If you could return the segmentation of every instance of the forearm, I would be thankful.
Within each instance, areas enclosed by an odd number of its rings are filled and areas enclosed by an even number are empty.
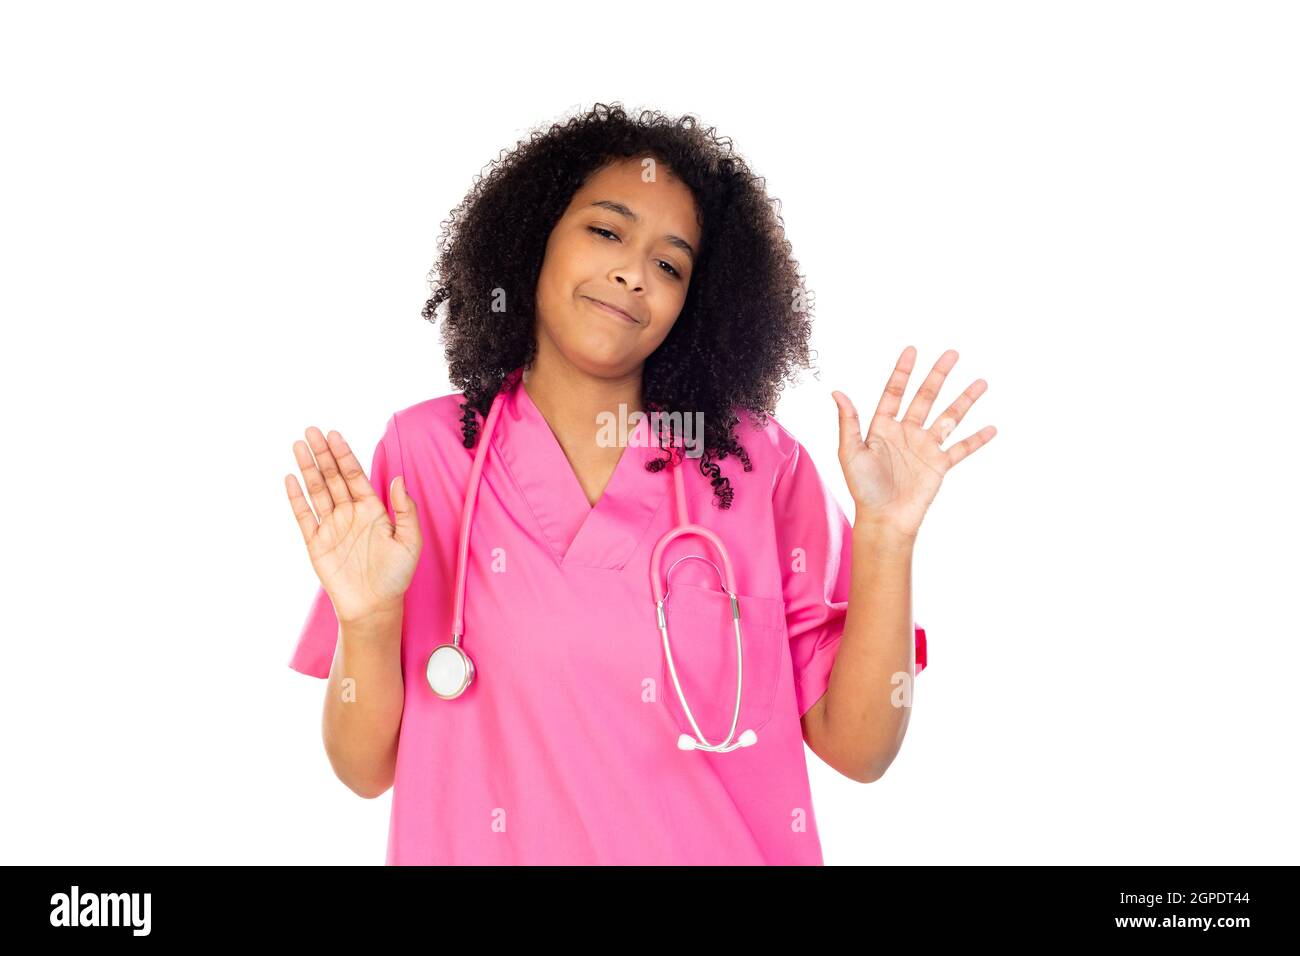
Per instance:
[[[363,622],[341,624],[335,657],[331,667],[324,708],[322,733],[328,758],[338,778],[361,797],[378,797],[393,784],[397,743],[404,701],[404,691],[400,655],[402,611],[399,606],[395,611],[375,616]]]
[[[915,538],[873,524],[860,510],[854,523],[850,597],[844,632],[829,679],[824,717],[825,737],[833,764],[853,778],[869,782],[883,774],[901,747],[909,718],[911,683],[915,676],[915,651],[911,593],[912,559]],[[907,675],[907,685],[900,685],[897,676]]]

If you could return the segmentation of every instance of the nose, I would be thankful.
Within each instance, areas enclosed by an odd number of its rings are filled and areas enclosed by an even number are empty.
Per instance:
[[[632,285],[625,276],[624,270],[616,270],[613,274],[614,281],[624,287],[630,287],[628,291],[635,292],[643,291],[641,285]]]

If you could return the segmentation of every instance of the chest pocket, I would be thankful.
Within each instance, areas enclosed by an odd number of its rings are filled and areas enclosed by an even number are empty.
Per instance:
[[[665,604],[665,616],[676,675],[695,719],[708,743],[717,744],[727,736],[735,712],[737,667],[736,642],[729,596],[719,588],[673,582]],[[743,679],[740,710],[734,740],[748,728],[758,732],[771,718],[783,658],[780,650],[786,639],[784,606],[781,600],[739,594]],[[660,638],[661,676],[658,699],[674,719],[680,732],[695,735],[682,707]]]

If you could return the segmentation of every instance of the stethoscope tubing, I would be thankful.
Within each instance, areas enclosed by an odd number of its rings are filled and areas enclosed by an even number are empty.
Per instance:
[[[495,397],[483,426],[468,482],[468,492],[463,504],[459,535],[454,609],[452,627],[452,643],[458,646],[463,635],[463,615],[464,611],[470,529],[487,451],[499,417],[507,388],[502,388]]]

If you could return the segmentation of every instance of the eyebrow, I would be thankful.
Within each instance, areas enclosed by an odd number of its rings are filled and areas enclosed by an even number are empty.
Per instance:
[[[616,201],[606,200],[600,200],[591,202],[591,206],[601,207],[623,216],[634,222],[640,222],[640,217],[627,206]],[[687,241],[675,235],[669,234],[665,238],[670,244],[683,250],[694,265],[696,255],[695,250]]]

